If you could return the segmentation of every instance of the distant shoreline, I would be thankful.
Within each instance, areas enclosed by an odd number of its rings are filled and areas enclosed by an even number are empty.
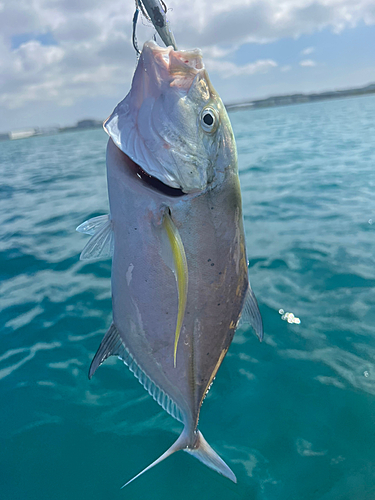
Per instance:
[[[255,109],[260,108],[282,106],[327,100],[341,98],[367,95],[375,93],[375,84],[370,84],[364,87],[348,89],[316,93],[283,95],[268,97],[268,98],[242,102],[226,104],[225,106],[228,111],[233,111],[251,108]]]
[[[348,89],[316,93],[283,95],[269,97],[264,99],[260,99],[248,101],[242,101],[238,103],[233,103],[225,104],[227,111],[234,111],[248,109],[255,109],[282,106],[312,102],[342,98],[375,94],[375,83],[363,87]],[[84,119],[69,127],[51,127],[41,128],[37,127],[3,133],[0,133],[0,141],[21,139],[35,136],[48,135],[66,132],[79,131],[102,127],[103,122],[99,120],[89,119]]]

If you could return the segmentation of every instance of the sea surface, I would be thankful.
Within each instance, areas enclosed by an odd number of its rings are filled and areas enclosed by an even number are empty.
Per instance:
[[[79,262],[79,254],[89,237],[75,232],[75,227],[88,218],[108,212],[105,165],[106,134],[100,129],[0,143],[0,308],[0,496],[1,500],[119,500],[123,499],[182,500],[375,500],[375,96],[267,109],[241,111],[230,114],[237,141],[251,282],[257,297],[265,326],[265,339],[261,344],[252,332],[239,329],[202,409],[200,427],[205,437],[235,472],[238,482],[237,486],[185,453],[178,452],[121,491],[120,486],[165,451],[176,438],[182,428],[155,403],[120,360],[112,358],[89,381],[87,375],[91,359],[111,321],[110,260],[90,263]]]

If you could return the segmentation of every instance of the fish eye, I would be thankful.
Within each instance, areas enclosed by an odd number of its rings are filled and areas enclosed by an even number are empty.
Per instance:
[[[204,131],[210,133],[214,132],[215,131],[217,127],[218,121],[217,113],[211,108],[207,107],[202,110],[201,115],[201,125]]]

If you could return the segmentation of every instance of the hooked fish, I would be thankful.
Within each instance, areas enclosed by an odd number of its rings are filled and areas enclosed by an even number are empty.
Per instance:
[[[175,51],[172,47],[162,48],[152,41],[144,45],[134,76],[130,92],[103,125],[109,136],[106,157],[110,215],[97,217],[80,225],[76,230],[93,235],[81,254],[82,260],[112,256],[112,289],[113,321],[92,361],[89,373],[90,379],[107,357],[114,355],[123,360],[149,393],[166,411],[183,424],[183,430],[174,444],[155,461],[132,479],[127,484],[176,451],[185,450],[211,468],[236,482],[234,473],[211,447],[197,428],[201,405],[227,352],[241,317],[252,325],[259,338],[263,336],[262,322],[256,300],[249,283],[235,140],[225,107],[211,84],[199,50]]]

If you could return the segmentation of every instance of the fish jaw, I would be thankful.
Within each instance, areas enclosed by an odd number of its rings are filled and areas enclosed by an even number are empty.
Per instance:
[[[104,124],[105,129],[116,145],[149,175],[158,179],[169,187],[180,189],[185,193],[202,192],[207,188],[220,182],[223,170],[236,164],[236,155],[235,144],[229,120],[222,102],[213,88],[203,63],[201,51],[197,49],[188,51],[174,51],[172,47],[162,48],[153,42],[145,42],[134,76],[131,89],[125,99],[119,103],[111,115]],[[207,108],[217,122],[211,130],[207,130],[207,126],[201,123]],[[223,160],[221,165],[217,160],[219,149]]]

